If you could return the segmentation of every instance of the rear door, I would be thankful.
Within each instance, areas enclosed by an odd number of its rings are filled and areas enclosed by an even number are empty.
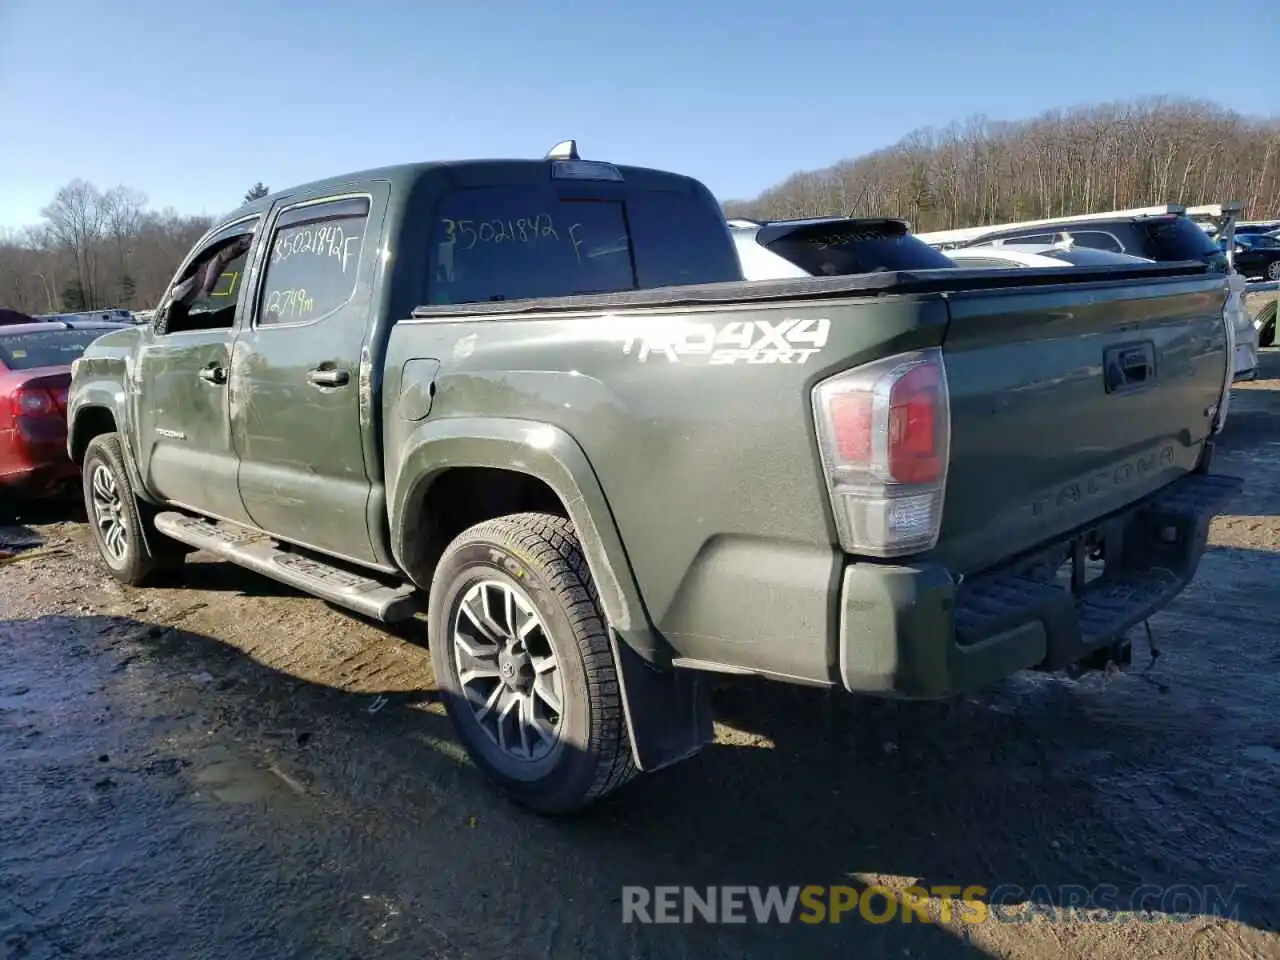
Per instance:
[[[1123,507],[1193,468],[1210,429],[1223,387],[1226,361],[1222,277],[1198,277],[1159,281],[1107,281],[954,293],[949,298],[951,320],[944,345],[952,412],[952,435],[943,524],[937,550],[955,570],[968,573]]]
[[[367,403],[372,391],[362,356],[385,258],[379,255],[389,186],[381,182],[362,186],[358,192],[303,199],[279,209],[272,224],[251,320],[237,338],[231,372],[231,425],[239,457],[239,494],[253,523],[274,535],[333,555],[359,561],[376,561],[367,515],[372,484],[366,467],[365,434],[375,429]]]

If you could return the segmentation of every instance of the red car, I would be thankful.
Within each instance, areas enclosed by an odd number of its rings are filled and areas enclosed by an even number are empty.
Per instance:
[[[127,325],[97,321],[41,321],[5,310],[0,317],[0,509],[22,498],[48,495],[78,483],[78,470],[67,454],[65,402],[70,381],[70,365],[92,341],[111,330],[122,329]]]

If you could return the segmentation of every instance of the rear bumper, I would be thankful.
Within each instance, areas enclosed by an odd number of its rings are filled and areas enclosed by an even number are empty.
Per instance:
[[[1123,640],[1128,630],[1168,604],[1192,580],[1206,545],[1210,521],[1244,485],[1239,478],[1198,472],[1187,475],[1144,500],[1003,567],[957,584],[947,569],[933,564],[910,567],[852,563],[843,571],[839,639],[839,667],[847,690],[908,698],[940,698],[978,689],[1026,668],[1060,669]],[[1100,577],[1084,583],[1085,540],[1105,542],[1106,566]],[[1076,579],[1062,582],[1063,557],[1076,556]]]
[[[80,471],[67,455],[64,441],[57,439],[46,442],[33,442],[25,437],[20,445],[13,442],[13,437],[0,435],[0,441],[8,447],[0,455],[0,490],[11,494],[36,497],[58,492],[76,482]]]

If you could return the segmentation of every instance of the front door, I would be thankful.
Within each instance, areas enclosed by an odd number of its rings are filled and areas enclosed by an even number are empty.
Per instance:
[[[232,433],[240,458],[238,481],[240,496],[255,524],[283,539],[357,561],[376,561],[368,520],[371,483],[365,460],[364,434],[373,427],[371,418],[362,425],[361,357],[375,307],[371,301],[382,259],[377,255],[387,197],[384,184],[359,195],[305,201],[283,209],[273,225],[252,324],[245,327],[236,341],[232,366]]]
[[[215,264],[208,284],[200,285],[184,301],[174,297],[193,276],[200,277],[214,258],[228,255],[235,245],[251,235],[258,218],[231,225],[213,236],[190,258],[158,311],[158,324],[147,331],[130,378],[130,403],[142,481],[148,490],[165,501],[225,520],[250,521],[236,487],[238,458],[232,442],[228,404],[228,378],[236,317],[240,309],[248,253],[239,253],[228,262]]]

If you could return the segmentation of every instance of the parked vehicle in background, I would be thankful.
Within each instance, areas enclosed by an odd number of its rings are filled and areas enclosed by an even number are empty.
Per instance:
[[[20,311],[7,308],[0,308],[0,326],[4,326],[16,324],[25,324],[35,322],[35,318]]]
[[[1007,244],[999,246],[979,246],[956,248],[947,251],[947,256],[959,267],[976,268],[1011,268],[1085,266],[1123,266],[1154,262],[1127,254],[1088,248],[1074,248],[1057,245]]]
[[[1263,347],[1269,347],[1273,345],[1276,337],[1277,317],[1277,300],[1272,300],[1261,307],[1258,313],[1254,318],[1254,323],[1258,330],[1258,344]]]
[[[825,276],[841,276],[888,271],[951,268],[951,260],[911,235],[907,221],[887,218],[847,218],[826,217],[766,222],[735,218],[728,222],[746,280],[763,280]]]
[[[1159,262],[1194,260],[1206,263],[1213,270],[1228,272],[1227,254],[1203,226],[1219,226],[1235,218],[1241,207],[1237,202],[1189,207],[1176,204],[957,229],[917,234],[920,239],[946,252],[953,248],[1034,244],[1044,246],[1059,244],[1118,252]],[[1224,309],[1235,331],[1234,379],[1249,380],[1257,375],[1257,332],[1243,303],[1244,276],[1227,276],[1229,294]]]
[[[1238,237],[1243,235],[1266,234],[1280,230],[1280,221],[1258,221],[1256,222],[1238,222],[1235,226],[1235,235]]]
[[[80,472],[66,450],[66,400],[72,363],[97,337],[123,327],[119,323],[34,321],[0,325],[0,515],[21,499],[45,496],[76,485]]]
[[[1236,235],[1233,260],[1237,270],[1247,277],[1271,280],[1280,280],[1280,239],[1263,234]]]
[[[108,308],[103,310],[53,313],[37,315],[35,319],[44,320],[97,321],[130,324],[137,322],[132,311],[124,308]]]
[[[1217,269],[1226,269],[1226,259],[1219,245],[1190,219],[1178,213],[1145,214],[1123,213],[1113,216],[1094,215],[1080,218],[1063,218],[1046,225],[1042,223],[993,229],[957,243],[956,247],[1036,244],[1041,245],[1067,244],[1075,248],[1089,248],[1127,254],[1159,262],[1199,260]],[[928,241],[937,234],[920,234],[920,239]]]
[[[255,200],[216,224],[185,257],[152,322],[100,338],[73,367],[67,452],[82,466],[84,496],[103,564],[120,582],[140,584],[196,547],[384,622],[424,612],[440,697],[472,762],[516,801],[543,812],[573,811],[631,779],[689,756],[714,737],[705,676],[717,671],[886,696],[936,698],[984,687],[1024,668],[1099,667],[1128,659],[1127,631],[1169,603],[1195,575],[1210,521],[1242,484],[1208,469],[1230,392],[1232,330],[1223,320],[1224,284],[1201,263],[1134,265],[1112,270],[956,270],[888,225],[850,232],[848,224],[779,228],[769,248],[801,262],[886,262],[882,251],[920,250],[923,267],[747,283],[719,204],[703,184],[677,174],[582,160],[570,141],[543,159],[416,164],[336,177]]]

